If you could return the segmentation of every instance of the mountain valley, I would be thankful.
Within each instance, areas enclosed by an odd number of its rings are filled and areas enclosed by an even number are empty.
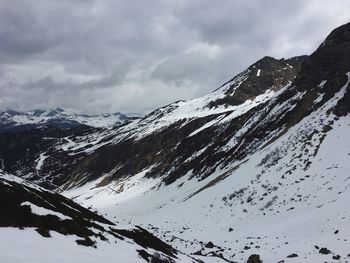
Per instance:
[[[33,245],[28,246],[34,239],[47,249],[47,257],[58,262],[76,262],[78,258],[90,263],[100,259],[109,262],[350,262],[350,211],[347,206],[350,194],[350,22],[333,30],[311,55],[282,59],[264,57],[208,95],[187,101],[178,101],[157,109],[144,116],[118,114],[106,116],[68,115],[62,110],[25,113],[3,112],[0,116],[0,200],[1,204],[0,229],[1,254],[4,255],[11,245],[19,240],[25,249],[36,249]],[[59,259],[58,252],[70,250],[70,261]],[[8,261],[21,262],[21,254],[8,255]],[[34,261],[41,257],[39,252],[30,259]]]

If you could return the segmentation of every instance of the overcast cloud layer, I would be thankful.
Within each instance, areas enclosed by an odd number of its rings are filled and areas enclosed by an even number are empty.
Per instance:
[[[71,110],[89,113],[114,112],[118,111],[145,112],[179,99],[188,99],[206,94],[265,55],[281,58],[310,53],[315,49],[332,29],[349,21],[350,0],[295,0],[291,1],[271,0],[223,0],[219,1],[205,0],[59,0],[2,0],[0,6],[0,108],[10,107],[21,110],[37,108],[62,107]]]

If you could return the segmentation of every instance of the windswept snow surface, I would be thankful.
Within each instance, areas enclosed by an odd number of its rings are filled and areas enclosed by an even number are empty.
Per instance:
[[[105,243],[98,249],[88,247],[80,246],[75,242],[74,237],[65,236],[51,231],[52,238],[49,239],[41,237],[34,229],[26,229],[19,231],[18,229],[8,228],[0,228],[0,247],[1,259],[3,262],[22,263],[45,263],[49,262],[56,263],[74,263],[81,262],[92,263],[101,262],[102,258],[104,262],[123,262],[127,263],[141,262],[134,247],[125,242],[120,242],[117,244],[111,244]],[[116,251],[120,251],[122,253],[116,253]]]
[[[53,231],[50,232],[52,238],[44,238],[37,233],[34,229],[28,228],[21,230],[10,228],[0,228],[0,246],[1,262],[16,263],[63,263],[75,263],[79,262],[90,263],[102,262],[107,263],[116,263],[114,262],[128,263],[147,262],[139,256],[137,250],[145,249],[141,247],[125,240],[121,240],[110,242],[101,242],[97,248],[87,247],[79,245],[75,242],[76,237],[70,236],[65,236]],[[177,262],[192,262],[189,258],[179,254]],[[152,249],[148,252],[152,253]]]

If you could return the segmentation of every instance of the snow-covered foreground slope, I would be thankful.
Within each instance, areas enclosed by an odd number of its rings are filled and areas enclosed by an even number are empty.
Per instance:
[[[22,230],[11,228],[0,228],[0,252],[2,256],[1,259],[4,262],[22,263],[27,262],[33,262],[44,263],[48,262],[57,263],[65,262],[69,263],[84,262],[88,263],[105,262],[123,262],[127,263],[142,262],[148,262],[141,259],[136,250],[137,248],[125,242],[117,242],[116,244],[104,243],[95,249],[78,245],[74,242],[74,238],[65,236],[54,232],[49,240],[40,236],[36,231],[30,228]]]
[[[132,263],[137,262],[194,262],[191,258],[180,253],[139,227],[126,229],[121,229],[125,224],[118,223],[114,224],[98,215],[57,194],[31,184],[17,177],[0,172],[0,246],[1,262],[92,262],[128,262]]]

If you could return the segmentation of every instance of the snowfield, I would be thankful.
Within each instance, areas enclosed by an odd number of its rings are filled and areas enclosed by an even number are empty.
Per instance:
[[[0,228],[0,244],[1,262],[22,263],[45,263],[49,262],[56,263],[72,263],[83,262],[90,263],[103,262],[107,263],[120,262],[126,263],[147,262],[138,255],[137,249],[144,249],[137,245],[120,240],[112,243],[102,242],[97,248],[85,247],[77,244],[74,237],[66,236],[60,234],[54,231],[50,233],[52,237],[48,239],[41,237],[34,229],[30,228],[22,230],[11,228]],[[194,262],[181,254],[178,257],[178,262]]]

